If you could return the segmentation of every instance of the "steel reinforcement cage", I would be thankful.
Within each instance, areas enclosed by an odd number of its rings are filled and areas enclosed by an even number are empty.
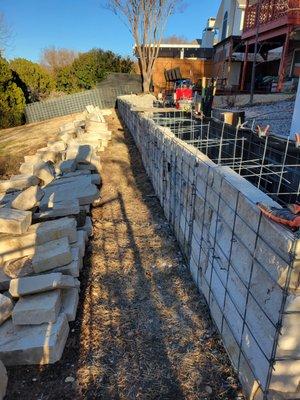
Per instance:
[[[145,168],[149,176],[169,222],[188,262],[194,281],[206,300],[230,358],[237,371],[246,395],[251,399],[300,398],[299,386],[300,364],[300,344],[299,321],[300,306],[299,283],[300,241],[293,233],[265,218],[255,204],[260,201],[279,206],[271,198],[227,166],[219,166],[201,151],[177,137],[170,128],[160,126],[153,121],[155,114],[143,115],[131,108],[140,105],[141,97],[125,96],[118,99],[118,109],[124,122],[133,136],[141,154]],[[152,104],[149,98],[148,107]]]

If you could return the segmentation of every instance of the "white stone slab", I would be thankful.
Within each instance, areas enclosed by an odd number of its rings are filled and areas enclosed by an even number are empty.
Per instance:
[[[10,295],[1,294],[0,292],[0,325],[4,322],[9,318],[10,318],[14,305],[13,301],[12,300],[9,296]]]
[[[33,174],[39,178],[43,183],[45,185],[49,184],[55,177],[55,172],[51,165],[47,162],[42,162],[44,163],[39,163],[34,166],[33,170]]]
[[[27,233],[21,236],[0,235],[0,264],[6,261],[34,254],[36,246],[46,243],[50,241],[57,240],[63,237],[68,237],[70,243],[74,243],[77,239],[77,235],[76,222],[74,218],[59,218],[61,219],[34,224],[30,226]]]
[[[53,218],[72,216],[78,215],[80,212],[80,208],[78,199],[73,199],[69,200],[63,201],[52,204],[51,205],[51,200],[48,204],[53,206],[50,209],[39,213],[35,213],[33,216],[34,221],[35,220],[45,220]]]
[[[11,320],[4,323],[0,328],[0,358],[6,366],[21,365],[28,365],[35,364],[39,365],[56,363],[61,358],[69,332],[69,328],[67,318],[65,314],[61,313],[55,323],[53,323],[31,326],[14,326]]]
[[[55,241],[52,241],[36,247],[36,249],[32,259],[32,264],[33,268],[36,273],[44,272],[54,268],[69,264],[72,260],[72,256],[68,238],[64,237]]]
[[[77,288],[72,288],[70,289],[66,289],[62,290],[62,310],[66,315],[69,322],[71,321],[75,321],[79,299],[79,293]]]
[[[84,230],[86,233],[88,237],[94,236],[93,235],[93,226],[91,217],[87,216],[86,219],[85,225],[82,227],[78,229],[80,230]]]
[[[30,210],[37,206],[42,198],[44,194],[44,192],[38,187],[40,186],[32,186],[27,189],[26,189],[22,192],[12,201],[11,206],[12,208],[27,211],[25,210]]]
[[[62,304],[61,293],[60,289],[52,291],[21,297],[16,304],[13,310],[12,315],[13,325],[37,325],[45,323],[55,323],[58,317]]]
[[[12,279],[10,283],[9,292],[14,297],[18,297],[23,296],[50,291],[51,290],[66,288],[71,288],[76,286],[77,284],[72,276],[64,275],[60,273],[52,273],[48,274],[45,274],[28,277],[21,278],[17,279]]]
[[[20,175],[18,175],[12,176],[10,180],[0,180],[0,193],[4,192],[5,193],[12,191],[19,190],[23,190],[31,186],[34,186],[39,184],[39,179],[35,176],[24,174]]]
[[[79,257],[77,260],[73,261],[69,264],[65,266],[59,267],[52,270],[51,272],[58,272],[78,278],[79,276],[82,263],[81,264]]]
[[[96,186],[88,183],[86,184],[79,185],[73,182],[68,184],[50,187],[45,188],[45,195],[40,203],[40,209],[45,212],[47,209],[52,207],[54,203],[64,202],[70,200],[74,199],[78,199],[80,205],[84,205],[92,203],[95,200],[99,198],[100,192]]]
[[[0,208],[0,232],[4,233],[21,234],[27,232],[32,220],[32,215],[30,211],[23,211],[11,209],[6,207],[4,208]]]

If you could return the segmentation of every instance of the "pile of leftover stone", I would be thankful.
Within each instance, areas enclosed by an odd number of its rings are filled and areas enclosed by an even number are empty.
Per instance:
[[[100,171],[100,154],[106,147],[112,136],[103,117],[109,113],[89,105],[83,114],[82,119],[61,126],[56,140],[48,143],[47,147],[38,150],[35,155],[26,156],[20,168],[20,175],[12,176],[10,180],[0,181],[0,358],[5,366],[54,363],[61,358],[69,332],[69,322],[75,320],[79,297],[80,283],[79,279],[87,241],[93,230],[90,210],[99,200],[101,182]],[[0,375],[5,368],[0,361]]]

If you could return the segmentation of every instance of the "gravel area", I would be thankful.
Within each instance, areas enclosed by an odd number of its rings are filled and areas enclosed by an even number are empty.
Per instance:
[[[290,134],[290,130],[294,109],[295,101],[281,101],[273,103],[258,105],[251,107],[241,107],[240,109],[245,111],[246,116],[246,120],[249,121],[250,127],[254,120],[255,125],[260,125],[264,126],[271,125],[271,133],[278,135],[287,136]]]

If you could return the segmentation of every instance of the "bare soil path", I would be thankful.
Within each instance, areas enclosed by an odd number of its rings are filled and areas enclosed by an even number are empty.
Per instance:
[[[103,173],[102,201],[99,207],[93,210],[94,238],[90,242],[81,279],[81,293],[80,306],[76,322],[71,325],[71,331],[62,360],[53,366],[9,368],[9,378],[8,399],[63,399],[156,400],[239,399],[239,387],[217,334],[209,318],[206,304],[196,290],[173,235],[168,225],[145,172],[138,152],[131,137],[121,126],[115,114],[110,119],[110,125],[114,133],[112,142],[102,157]],[[65,383],[67,377],[73,377],[75,382]]]

